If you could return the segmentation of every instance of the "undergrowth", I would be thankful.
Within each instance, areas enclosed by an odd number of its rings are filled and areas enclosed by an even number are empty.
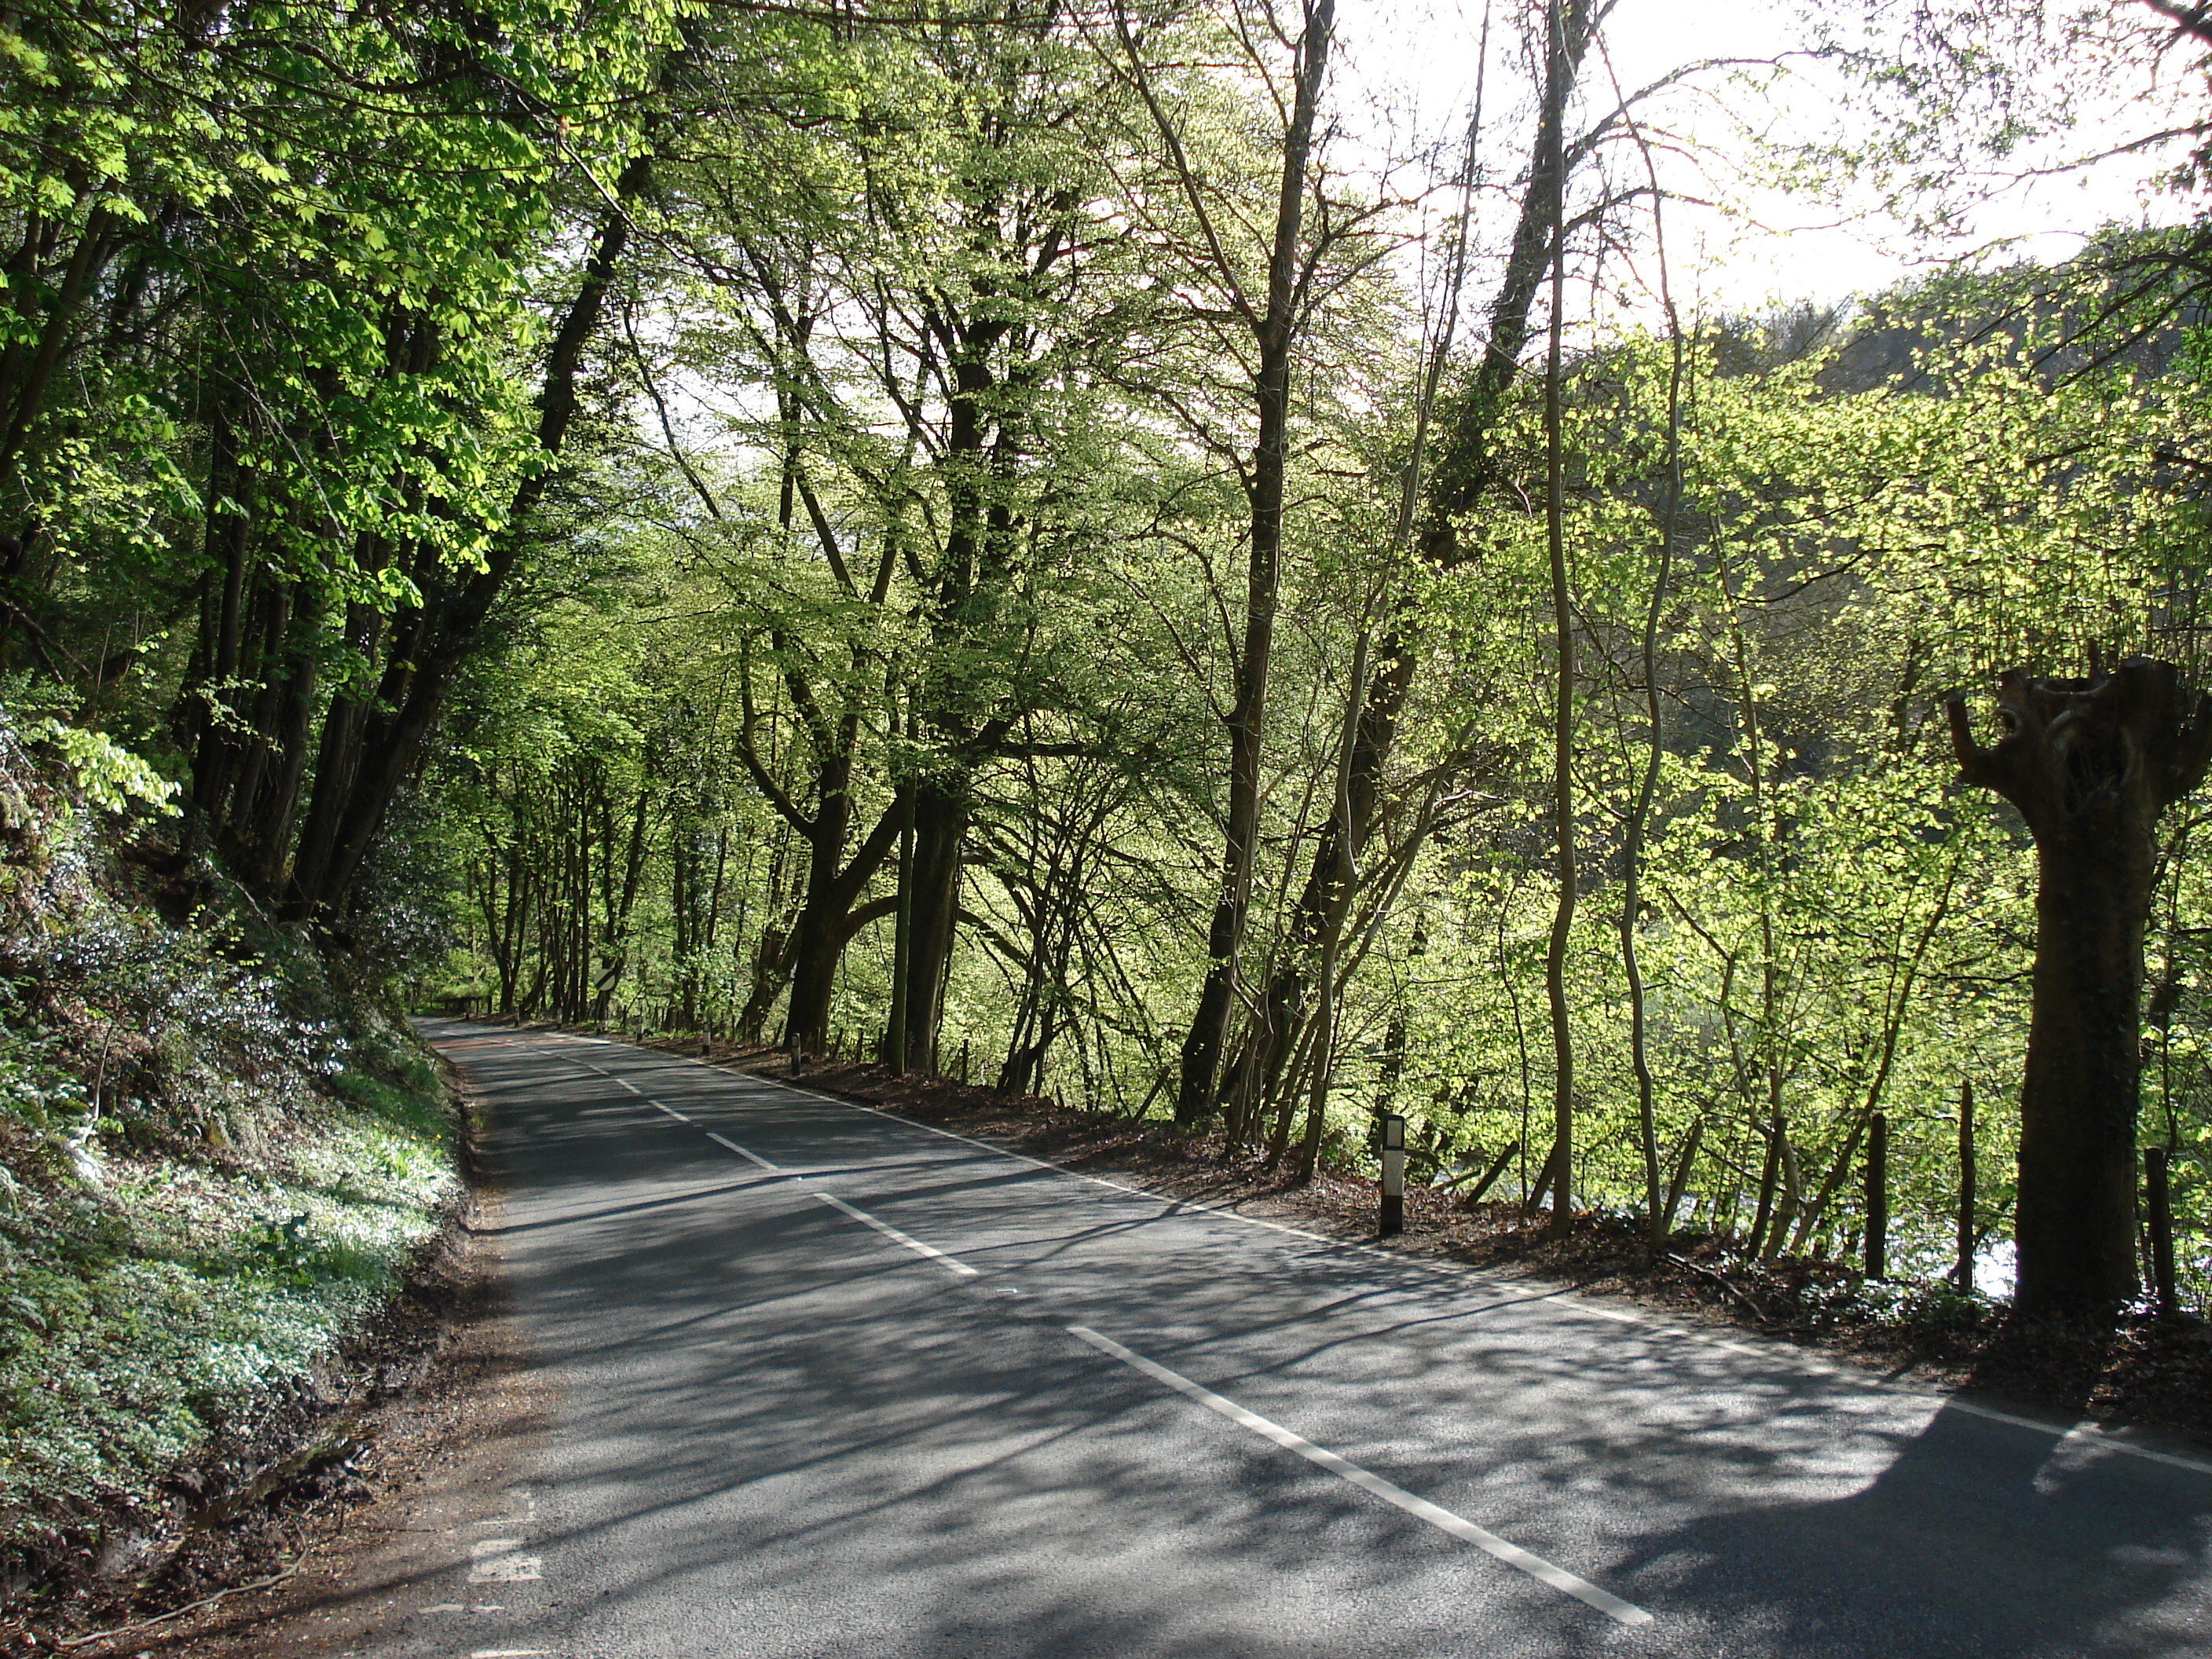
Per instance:
[[[36,1579],[40,1559],[95,1539],[119,1514],[151,1526],[180,1502],[171,1478],[212,1436],[250,1434],[253,1420],[319,1389],[336,1347],[383,1304],[457,1192],[453,1127],[435,1069],[373,983],[349,979],[345,966],[262,915],[145,803],[86,790],[78,758],[52,744],[41,755],[0,712],[0,1601]]]

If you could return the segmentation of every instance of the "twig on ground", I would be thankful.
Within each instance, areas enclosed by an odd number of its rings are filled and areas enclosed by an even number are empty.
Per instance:
[[[1685,1270],[1711,1279],[1728,1295],[1739,1303],[1763,1324],[1771,1323],[1771,1316],[1746,1292],[1741,1290],[1719,1272],[1670,1252],[1663,1257],[1665,1261]]]
[[[219,1589],[191,1602],[133,1622],[54,1640],[57,1650],[67,1651],[143,1632],[213,1604],[228,1596],[274,1589],[297,1575],[319,1551],[328,1547],[344,1531],[347,1517],[342,1514],[336,1528],[319,1545],[309,1547],[302,1541],[295,1542],[295,1559],[283,1571],[258,1580]]]

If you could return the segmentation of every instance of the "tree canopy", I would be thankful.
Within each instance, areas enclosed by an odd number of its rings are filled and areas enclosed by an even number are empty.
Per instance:
[[[284,920],[438,996],[516,1016],[719,1030],[1199,1128],[1291,1177],[1367,1164],[1379,1114],[1404,1114],[1416,1180],[1494,1175],[1494,1200],[1718,1237],[1750,1256],[1856,1256],[1869,1229],[1863,1158],[1887,1148],[1889,1269],[1966,1295],[2010,1280],[2022,1074],[2036,973],[2039,830],[1960,769],[1996,736],[1970,710],[2005,671],[2062,678],[2148,658],[2202,687],[2212,506],[2212,236],[2185,123],[2161,227],[2109,226],[2063,262],[1981,260],[1835,308],[1705,314],[1666,260],[1674,133],[1611,82],[1601,10],[1575,0],[1504,9],[1454,126],[1406,143],[1348,74],[1331,0],[991,0],[985,5],[563,0],[331,10],[262,0],[30,2],[0,22],[0,665],[9,700],[114,737],[180,788],[179,833]],[[2197,11],[2100,8],[2062,32],[1992,4],[1961,34],[1875,28],[1823,47],[1881,119],[1824,158],[1940,222],[1967,141],[1997,156],[2057,107],[2067,77],[2185,66],[2200,112],[2209,34]],[[2188,1295],[2212,1291],[2212,902],[2203,805],[2179,788],[2149,814],[2126,1047],[2143,1077],[2138,1137],[2168,1149]],[[1982,1183],[1960,1191],[1961,1091]]]

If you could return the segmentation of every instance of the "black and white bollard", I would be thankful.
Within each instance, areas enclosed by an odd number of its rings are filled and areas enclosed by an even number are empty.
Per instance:
[[[1382,1117],[1382,1176],[1379,1236],[1386,1237],[1401,1234],[1404,1225],[1405,1117],[1397,1114],[1384,1114]]]

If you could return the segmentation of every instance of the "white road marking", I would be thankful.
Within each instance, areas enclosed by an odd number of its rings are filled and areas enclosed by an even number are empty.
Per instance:
[[[935,1261],[954,1273],[963,1276],[976,1276],[978,1270],[882,1221],[863,1211],[830,1194],[816,1192],[813,1196],[915,1252]]]
[[[1445,1509],[1423,1498],[1154,1362],[1087,1327],[1068,1326],[1069,1333],[1097,1349],[1441,1530],[1477,1547],[1491,1556],[1581,1601],[1626,1626],[1638,1626],[1653,1623],[1652,1614]]]
[[[670,1107],[657,1099],[648,1100],[647,1103],[676,1121],[687,1123],[692,1121],[688,1115]]]
[[[2081,1437],[2110,1451],[2201,1474],[2212,1475],[2212,1461],[2158,1449],[2130,1440],[2128,1425],[2108,1427],[2094,1422],[2056,1423],[1974,1403],[1956,1395],[1938,1393],[1866,1374],[1778,1340],[1755,1347],[1698,1329],[1683,1329],[1650,1316],[1607,1310],[1568,1291],[1539,1291],[1510,1298],[1513,1304],[1541,1304],[1565,1312],[1597,1315],[1608,1322],[1641,1326],[1649,1333],[1778,1364],[1911,1403],[1933,1412],[1948,1408],[1968,1416],[2029,1430],[2060,1440]],[[702,1066],[732,1081],[738,1079],[799,1096],[811,1103],[862,1111],[1066,1178],[1152,1200],[1164,1200],[1343,1250],[1384,1259],[1398,1268],[1472,1285],[1486,1295],[1503,1295],[1516,1285],[1461,1264],[1411,1256],[1376,1245],[1328,1236],[1204,1200],[1185,1199],[1077,1170],[861,1103],[844,1100],[778,1080],[677,1055],[682,1063]]]
[[[1577,1310],[1616,1322],[1638,1324],[1645,1322],[1637,1316],[1607,1309],[1586,1302],[1579,1302]]]
[[[766,1170],[776,1173],[785,1173],[780,1166],[714,1132],[708,1132],[708,1138],[729,1151],[748,1160]],[[804,1176],[794,1176],[802,1181]]]
[[[470,1583],[520,1583],[538,1581],[543,1577],[541,1558],[515,1553],[524,1540],[514,1537],[483,1540],[468,1547],[473,1564],[467,1577]]]
[[[1968,1416],[2030,1430],[2059,1439],[2087,1437],[2106,1450],[2212,1476],[2212,1461],[2144,1447],[2125,1437],[2129,1431],[2086,1421],[2065,1425],[1978,1404],[1953,1394],[1933,1393],[1844,1366],[1780,1342],[1756,1347],[1700,1331],[1664,1324],[1651,1316],[1607,1309],[1571,1292],[1539,1292],[1510,1297],[1512,1304],[1540,1304],[1566,1312],[1595,1316],[1612,1322],[1642,1326],[1653,1334],[1782,1365],[1937,1411],[1948,1408]],[[747,1078],[823,1104],[847,1106],[1068,1178],[1150,1199],[1166,1200],[1250,1225],[1390,1261],[1397,1267],[1458,1280],[1487,1294],[1504,1295],[1512,1285],[1459,1264],[1416,1258],[1375,1245],[1334,1237],[1200,1200],[1182,1199],[1076,1170],[860,1103],[848,1102],[746,1073]]]
[[[472,1527],[526,1527],[535,1522],[535,1495],[529,1487],[517,1487],[509,1490],[505,1497],[520,1505],[517,1513],[484,1518],[467,1524]]]
[[[542,1561],[536,1556],[508,1555],[488,1559],[471,1568],[467,1581],[471,1584],[508,1585],[541,1582],[543,1578]]]

